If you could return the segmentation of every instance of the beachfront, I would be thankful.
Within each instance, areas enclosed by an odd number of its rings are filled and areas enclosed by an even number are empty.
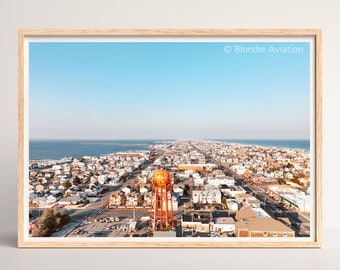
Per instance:
[[[309,150],[287,149],[206,141],[194,141],[187,140],[154,145],[147,151],[122,152],[95,157],[88,156],[78,159],[72,158],[32,164],[29,177],[29,193],[32,223],[39,223],[39,215],[43,212],[36,209],[50,208],[70,213],[73,225],[61,231],[66,235],[73,236],[71,232],[77,228],[84,226],[81,231],[86,233],[89,220],[115,220],[123,210],[127,210],[118,227],[129,228],[128,223],[137,218],[139,226],[130,231],[140,235],[146,234],[145,216],[151,203],[151,184],[153,172],[160,167],[169,171],[172,176],[173,191],[172,202],[176,216],[176,236],[185,236],[184,225],[193,230],[195,226],[202,229],[195,229],[195,234],[191,231],[192,236],[211,228],[197,225],[200,221],[192,219],[192,223],[186,218],[188,211],[194,215],[199,211],[205,211],[209,216],[204,222],[213,222],[219,235],[240,236],[239,232],[244,231],[244,220],[237,217],[243,212],[252,209],[253,221],[259,218],[258,213],[267,218],[268,224],[274,223],[282,231],[281,235],[309,236],[309,221],[299,216],[302,211],[308,220],[308,208],[304,199],[304,208],[299,204],[292,201],[293,197],[300,201],[300,196],[310,197],[310,163]],[[291,200],[284,200],[283,194],[268,192],[277,186],[287,187],[295,196],[290,196]],[[222,221],[216,217],[216,211],[221,211],[220,215],[232,218]],[[122,230],[121,234],[110,233],[116,236],[124,236],[127,231]],[[98,227],[94,235],[98,235],[103,228]],[[147,211],[140,214],[136,215],[136,211]],[[228,226],[222,226],[221,223],[228,222]],[[293,213],[297,213],[298,218],[293,218]],[[266,214],[256,210],[261,208]],[[266,232],[266,228],[262,228],[262,233]]]

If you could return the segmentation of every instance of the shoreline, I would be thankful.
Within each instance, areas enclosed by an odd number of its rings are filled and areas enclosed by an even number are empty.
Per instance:
[[[254,145],[248,142],[279,142],[281,143],[286,141],[293,142],[310,142],[310,140],[270,140],[265,140],[261,139],[257,140],[233,140],[227,141],[227,139],[208,139],[206,140],[176,140],[172,141],[166,140],[162,141],[158,140],[153,141],[155,143],[133,143],[127,144],[115,142],[104,142],[107,140],[98,140],[98,142],[83,142],[76,140],[67,142],[79,143],[79,145],[88,146],[115,146],[124,148],[122,149],[116,149],[115,151],[107,152],[111,149],[108,149],[98,155],[92,155],[87,153],[83,155],[66,155],[56,158],[44,158],[46,157],[39,158],[29,159],[29,163],[38,162],[51,162],[55,161],[66,162],[62,160],[65,159],[74,158],[79,159],[86,157],[84,156],[95,157],[99,157],[104,155],[108,155],[121,152],[148,151],[153,145],[162,144],[169,144],[173,143],[177,141],[197,141],[208,142],[221,143],[232,146],[249,147],[260,147],[270,149],[281,149],[287,151],[305,151],[310,153],[310,149],[308,149],[301,147],[292,147],[276,145],[266,145],[255,143]],[[65,143],[65,140],[44,140],[43,143],[54,143],[58,142]],[[148,149],[123,149],[126,147],[132,147],[134,146],[139,147],[144,147]],[[39,141],[31,141],[34,142],[41,142]],[[148,139],[148,142],[152,141]]]

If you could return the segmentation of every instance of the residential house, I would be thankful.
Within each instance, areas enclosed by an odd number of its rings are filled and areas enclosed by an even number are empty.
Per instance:
[[[125,194],[127,195],[126,198],[126,206],[133,207],[137,206],[138,204],[138,193],[136,192],[132,192],[130,193],[130,192]]]
[[[112,193],[110,196],[109,202],[109,206],[120,206],[121,204],[121,196],[120,194]]]
[[[192,189],[192,197],[193,203],[206,203],[210,204],[217,203],[221,203],[221,193],[217,186],[210,185],[207,185],[203,186],[193,186]]]
[[[210,177],[207,179],[207,183],[210,185],[219,186],[225,185],[230,187],[235,185],[235,179],[232,177]]]
[[[32,199],[32,203],[37,204],[39,207],[44,205],[47,204],[47,198],[45,197],[35,197]]]
[[[76,196],[68,196],[63,198],[58,201],[58,204],[63,205],[75,205],[81,203],[83,200],[83,198]]]
[[[35,186],[35,192],[38,193],[43,193],[45,190],[45,186],[40,184],[39,184]]]
[[[108,179],[108,176],[106,175],[102,175],[98,176],[98,183],[102,185],[105,184]]]
[[[184,188],[185,187],[181,184],[182,185],[176,184],[174,185],[173,186],[173,195],[177,197],[177,198],[181,196],[183,196]]]
[[[122,190],[125,194],[126,195],[130,193],[132,189],[130,186],[126,186],[122,188]]]
[[[142,194],[146,193],[150,191],[150,187],[145,185],[144,186],[140,186],[139,193]]]
[[[194,184],[195,186],[199,186],[204,185],[204,179],[200,177],[195,177],[197,178],[193,178]]]
[[[238,211],[240,207],[241,205],[242,207],[242,204],[238,202],[237,202],[233,199],[234,200],[230,199],[227,199],[226,202],[227,206],[229,210],[229,211],[234,212]]]

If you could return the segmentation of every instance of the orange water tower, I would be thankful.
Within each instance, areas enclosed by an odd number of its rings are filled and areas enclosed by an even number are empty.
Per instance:
[[[165,170],[161,169],[154,172],[153,175],[152,194],[152,198],[150,210],[150,215],[149,226],[150,230],[154,231],[163,230],[170,230],[174,225],[174,218],[172,200],[172,187],[170,178],[170,174]]]

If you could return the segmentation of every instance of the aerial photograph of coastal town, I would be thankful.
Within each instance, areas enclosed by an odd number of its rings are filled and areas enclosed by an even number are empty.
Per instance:
[[[123,237],[226,238],[254,238],[259,239],[308,238],[313,235],[313,194],[315,185],[312,155],[313,145],[311,113],[310,44],[306,42],[241,42],[219,41],[133,42],[129,41],[109,42],[36,42],[29,43],[29,120],[27,194],[29,206],[27,231],[30,237],[101,238]]]

